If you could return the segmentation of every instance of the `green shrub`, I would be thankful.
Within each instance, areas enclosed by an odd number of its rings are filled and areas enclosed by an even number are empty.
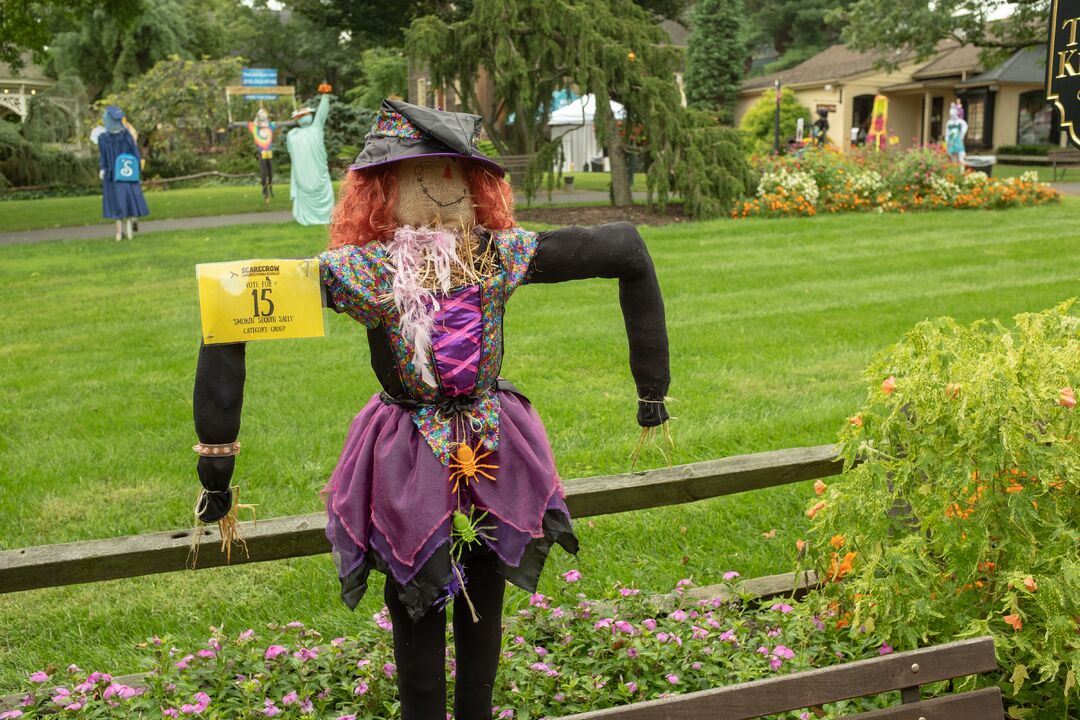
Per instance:
[[[96,155],[89,157],[79,157],[72,153],[46,150],[30,142],[21,134],[19,126],[5,122],[0,122],[0,188],[45,185],[61,185],[68,186],[91,185],[97,182],[98,162]]]
[[[745,145],[749,152],[756,155],[767,155],[774,151],[776,91],[769,89],[764,91],[760,98],[746,113],[740,123],[740,129],[743,133]],[[782,148],[789,138],[795,137],[798,118],[803,118],[807,135],[811,126],[811,112],[807,107],[801,104],[792,90],[785,88],[781,90],[780,121],[780,140]]]
[[[823,595],[850,631],[875,630],[900,649],[987,634],[994,635],[1001,671],[996,680],[1015,704],[1009,717],[1065,718],[1080,705],[1080,545],[1080,422],[1072,388],[1080,382],[1080,318],[1071,301],[1046,312],[1018,315],[1012,327],[981,321],[965,327],[948,318],[919,323],[902,341],[872,362],[864,377],[871,387],[865,404],[840,434],[847,474],[829,487],[816,486],[821,495],[808,512],[814,519],[807,552],[824,577],[831,580]]]
[[[1036,145],[1026,144],[1024,145],[1010,145],[998,147],[995,151],[996,155],[1009,156],[1013,155],[1020,156],[1026,155],[1031,156],[1047,156],[1049,152],[1058,148],[1053,145],[1046,145],[1042,144]]]

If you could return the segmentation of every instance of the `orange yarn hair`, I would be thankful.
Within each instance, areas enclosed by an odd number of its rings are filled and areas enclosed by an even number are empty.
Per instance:
[[[394,213],[398,197],[397,179],[393,163],[372,168],[349,171],[343,180],[339,200],[334,210],[331,223],[329,248],[333,249],[347,245],[361,246],[369,242],[391,235],[398,226]],[[464,173],[470,189],[477,224],[489,230],[509,229],[515,225],[513,213],[514,201],[512,190],[507,182],[478,163],[468,162]]]

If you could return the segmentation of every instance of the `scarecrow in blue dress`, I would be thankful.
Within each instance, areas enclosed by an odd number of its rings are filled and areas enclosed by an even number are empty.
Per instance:
[[[133,219],[148,215],[149,211],[141,189],[141,155],[134,137],[126,124],[124,112],[118,106],[110,105],[105,110],[103,120],[105,131],[96,136],[99,152],[99,176],[102,182],[103,198],[103,217],[116,220],[116,240],[131,239],[133,230]]]

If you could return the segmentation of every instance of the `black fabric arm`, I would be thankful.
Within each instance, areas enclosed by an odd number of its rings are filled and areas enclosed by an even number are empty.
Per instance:
[[[643,239],[632,223],[620,222],[587,228],[571,227],[540,233],[538,248],[531,264],[527,281],[531,283],[552,283],[591,278],[615,278],[619,280],[619,297],[629,344],[630,366],[637,388],[639,400],[637,418],[642,427],[657,427],[669,418],[663,402],[670,384],[669,353],[663,299],[653,263]]]
[[[230,443],[236,440],[240,429],[245,377],[245,343],[220,345],[201,345],[196,372],[193,400],[195,430],[200,442],[212,444]],[[199,457],[197,469],[200,480],[206,491],[199,518],[205,522],[213,522],[225,516],[231,507],[230,483],[235,463],[235,456],[221,457]]]

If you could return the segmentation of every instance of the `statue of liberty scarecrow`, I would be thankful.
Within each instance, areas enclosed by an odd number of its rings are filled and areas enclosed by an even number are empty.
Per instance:
[[[387,100],[345,180],[331,225],[329,247],[319,258],[327,306],[356,320],[366,332],[372,367],[382,386],[352,421],[337,465],[323,492],[328,516],[327,530],[346,605],[353,609],[365,594],[372,569],[386,575],[384,598],[392,619],[398,686],[403,720],[444,720],[447,715],[446,621],[452,606],[457,665],[453,709],[456,720],[489,720],[501,645],[503,593],[507,581],[532,593],[553,544],[575,553],[578,547],[544,425],[526,397],[500,374],[503,351],[503,316],[510,297],[520,285],[594,278],[616,279],[637,396],[637,423],[648,433],[668,420],[664,399],[669,385],[668,346],[663,299],[652,261],[642,237],[629,222],[533,233],[517,226],[503,168],[477,150],[481,117]],[[202,346],[193,391],[199,475],[204,489],[197,507],[202,521],[235,522],[235,492],[230,483],[236,459],[245,374],[245,343]],[[598,390],[584,373],[574,394],[581,403]],[[359,366],[313,370],[334,373],[338,383],[347,383]]]
[[[298,126],[286,134],[286,145],[290,156],[291,166],[290,190],[293,216],[300,225],[324,225],[329,223],[334,205],[334,194],[329,173],[324,130],[329,111],[329,93],[333,89],[326,83],[319,85],[319,91],[322,95],[317,110],[305,106],[291,114]]]

